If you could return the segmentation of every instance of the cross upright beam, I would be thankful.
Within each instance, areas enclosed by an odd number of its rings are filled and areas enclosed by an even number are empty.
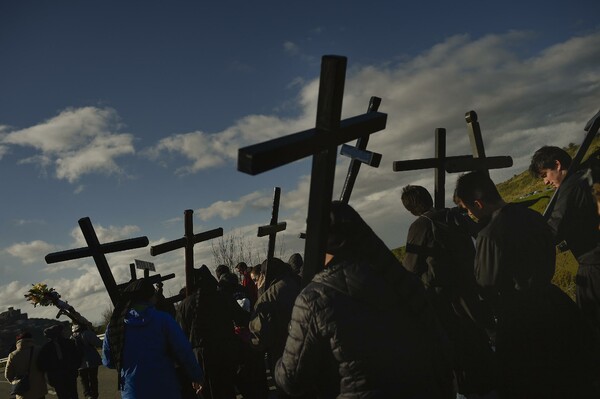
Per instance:
[[[379,167],[382,158],[381,154],[369,151],[366,150],[370,136],[371,135],[367,134],[358,138],[355,147],[343,143],[340,154],[351,158],[345,182],[341,193],[340,200],[346,204],[349,202],[352,191],[362,163],[364,163],[375,168]],[[366,113],[377,112],[381,103],[381,98],[372,96]]]
[[[272,214],[270,224],[258,227],[258,231],[257,236],[260,237],[269,236],[267,256],[268,261],[274,257],[276,238],[277,233],[285,230],[287,226],[287,222],[278,222],[278,217],[280,200],[281,188],[279,187],[275,187],[274,192],[272,210]]]
[[[100,244],[89,217],[80,218],[78,222],[88,247],[57,252],[46,255],[45,260],[49,264],[78,259],[91,256],[94,260],[113,305],[116,306],[120,297],[120,293],[106,258],[104,254],[123,251],[147,246],[149,242],[146,236],[113,242],[111,243]]]
[[[474,110],[466,113],[467,122],[469,127],[469,137],[472,144],[473,155],[446,156],[446,129],[438,127],[435,131],[435,157],[422,159],[394,161],[392,170],[396,172],[427,169],[434,168],[434,205],[436,209],[443,209],[445,206],[445,173],[456,173],[477,170],[484,170],[504,168],[512,166],[513,162],[511,156],[502,156],[486,157],[485,154],[481,132],[477,119],[477,116]]]
[[[384,129],[388,115],[377,112],[371,112],[341,121],[341,116],[347,59],[340,56],[324,56],[322,59],[316,121],[315,128],[239,149],[238,154],[238,170],[247,174],[254,175],[312,155],[312,165],[305,248],[305,263],[302,279],[303,284],[310,282],[315,273],[322,268],[324,263],[329,221],[329,212],[332,198],[337,150],[338,145]]]
[[[223,229],[219,228],[196,234],[193,233],[193,210],[189,209],[184,211],[184,237],[182,238],[156,245],[151,247],[151,255],[155,256],[169,252],[177,249],[184,248],[185,262],[186,295],[190,295],[193,290],[193,280],[194,258],[193,250],[196,243],[206,241],[223,235]]]

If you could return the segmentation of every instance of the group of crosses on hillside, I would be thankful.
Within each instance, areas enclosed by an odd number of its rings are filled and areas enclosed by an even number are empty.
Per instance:
[[[393,161],[393,172],[434,169],[434,197],[417,216],[425,215],[425,229],[435,242],[437,216],[445,214],[446,173],[464,173],[458,180],[454,199],[464,210],[488,224],[451,235],[463,234],[472,247],[475,234],[477,242],[470,255],[471,267],[458,272],[432,268],[424,272],[402,266],[365,222],[348,204],[362,163],[378,168],[382,155],[366,150],[370,135],[386,128],[387,115],[378,111],[381,99],[372,96],[366,114],[341,120],[347,58],[327,55],[322,61],[315,128],[238,149],[238,170],[253,176],[312,155],[312,164],[301,284],[290,303],[283,344],[272,352],[279,355],[268,362],[280,398],[295,395],[334,397],[345,394],[377,392],[385,397],[452,397],[458,394],[498,395],[509,398],[542,397],[595,397],[600,391],[597,360],[600,302],[591,286],[577,297],[587,304],[584,312],[549,282],[554,272],[554,240],[547,219],[551,219],[557,203],[563,213],[566,200],[560,201],[560,187],[542,216],[522,205],[504,203],[489,176],[489,170],[513,166],[511,156],[486,156],[477,115],[473,110],[465,114],[472,154],[451,157],[446,155],[446,131],[442,127],[435,130],[435,158]],[[46,255],[47,264],[92,256],[115,308],[123,310],[123,298],[146,299],[132,294],[132,283],[117,284],[104,254],[148,246],[147,237],[100,244],[88,217],[78,220],[88,247]],[[184,324],[200,323],[189,309],[201,310],[201,285],[211,278],[194,268],[193,245],[224,235],[221,228],[194,234],[192,210],[186,210],[185,237],[150,248],[152,257],[184,247],[186,292],[165,300],[171,303],[183,301]],[[280,189],[275,187],[271,221],[258,229],[258,237],[269,236],[265,273],[268,287],[281,267],[274,255],[276,236],[288,226],[279,220]],[[217,395],[217,386],[224,382],[216,376],[217,367],[200,354],[196,354],[204,376],[195,371],[187,377],[196,391]],[[561,181],[571,181],[600,125],[600,115],[594,116],[586,126],[587,136],[569,165],[562,160]],[[339,201],[332,202],[337,150],[342,145],[341,154],[352,158]],[[413,242],[414,263],[438,261],[440,256],[453,257],[451,252],[434,248],[427,254]],[[138,280],[132,265],[132,277],[139,292],[143,284],[159,284],[172,276],[150,275],[148,271]],[[435,285],[445,272],[456,287],[445,297],[447,291]],[[600,281],[600,251],[593,271],[587,274],[588,281]],[[482,291],[497,290],[485,300],[475,292],[479,280],[487,282]],[[119,382],[125,397],[136,397],[134,385]],[[120,351],[114,363],[124,379],[123,365],[128,362]],[[523,237],[518,243],[513,231],[501,230],[507,227],[518,228]],[[543,165],[533,172],[540,174],[556,168]],[[329,336],[331,325],[344,334]],[[520,257],[531,262],[519,270]],[[109,327],[107,338],[120,339]],[[600,250],[597,227],[593,240]],[[108,348],[109,352],[124,349],[118,346]],[[344,144],[357,139],[356,147]],[[265,318],[255,329],[264,329]],[[340,371],[331,375],[332,364]],[[572,359],[578,366],[567,366]],[[465,218],[464,212],[452,215]],[[194,337],[187,336],[194,346]]]

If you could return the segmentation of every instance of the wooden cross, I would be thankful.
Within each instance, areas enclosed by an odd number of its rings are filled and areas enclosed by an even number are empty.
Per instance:
[[[485,170],[511,167],[513,163],[511,156],[504,156],[486,157],[483,146],[483,142],[480,128],[477,119],[477,114],[473,111],[468,111],[466,115],[469,136],[472,147],[473,155],[453,156],[450,157],[446,156],[446,130],[438,127],[435,131],[435,158],[430,158],[413,160],[397,161],[393,162],[393,168],[394,172],[427,169],[434,168],[434,205],[436,209],[443,209],[445,206],[445,173],[452,173],[465,172],[475,170]]]
[[[345,182],[341,193],[340,200],[345,203],[349,203],[350,197],[358,174],[362,163],[366,164],[373,167],[378,168],[382,158],[381,154],[372,152],[366,150],[370,135],[366,134],[358,139],[355,147],[343,143],[340,154],[351,158]],[[381,98],[373,96],[370,100],[367,113],[373,112],[377,112],[381,102]]]
[[[281,191],[280,187],[275,187],[274,191],[271,220],[269,225],[262,226],[258,227],[258,237],[269,236],[267,259],[269,260],[274,257],[276,237],[277,233],[286,230],[287,222],[278,222],[278,217],[280,198]]]
[[[154,246],[151,246],[151,255],[155,256],[169,252],[181,248],[185,248],[185,270],[186,294],[190,296],[193,291],[193,281],[194,259],[193,249],[195,244],[201,242],[209,240],[223,235],[223,229],[219,228],[196,234],[193,233],[193,210],[189,209],[184,211],[184,224],[185,234],[182,238]]]
[[[146,236],[113,242],[111,243],[100,244],[91,222],[90,218],[86,217],[78,220],[78,222],[88,247],[57,252],[46,255],[45,261],[49,264],[78,259],[91,256],[94,260],[113,305],[116,306],[120,297],[120,292],[110,268],[106,259],[105,254],[123,251],[147,246],[149,242]]]
[[[338,145],[381,130],[385,128],[387,115],[377,112],[368,113],[341,121],[341,116],[347,58],[339,56],[324,56],[322,59],[316,121],[316,127],[311,129],[243,148],[238,150],[238,170],[251,175],[255,175],[312,155],[312,165],[305,248],[305,262],[302,279],[303,284],[307,284],[324,263],[328,229],[330,217],[329,213],[332,197]]]

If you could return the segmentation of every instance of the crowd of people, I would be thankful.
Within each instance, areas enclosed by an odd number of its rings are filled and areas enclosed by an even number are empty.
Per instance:
[[[287,262],[274,257],[252,267],[241,261],[232,273],[229,265],[217,265],[214,276],[206,265],[194,270],[193,287],[176,307],[165,307],[159,291],[143,278],[129,283],[113,313],[102,344],[103,365],[116,369],[122,398],[190,398],[231,399],[312,398],[517,399],[600,398],[600,213],[586,171],[569,171],[571,158],[563,149],[545,146],[532,156],[530,173],[559,189],[554,209],[547,219],[522,204],[505,202],[486,170],[461,174],[456,183],[453,208],[435,209],[430,193],[423,186],[411,185],[404,187],[401,198],[404,207],[416,217],[407,232],[406,254],[401,262],[351,206],[335,200],[331,205],[325,260],[310,283],[302,288],[303,257],[296,252]],[[97,398],[98,338],[76,326],[69,341],[57,327],[46,332],[49,341],[42,349],[33,346],[30,334],[17,337],[17,350],[11,354],[5,373],[10,381],[30,369],[31,393],[21,397],[38,399],[46,395],[46,377],[60,398],[77,398],[75,382],[79,374],[87,398]],[[576,302],[552,283],[558,246],[570,249],[578,261]]]

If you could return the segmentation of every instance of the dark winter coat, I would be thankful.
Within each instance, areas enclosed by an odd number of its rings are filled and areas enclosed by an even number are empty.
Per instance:
[[[397,293],[409,286],[415,287],[418,281],[410,275],[402,276],[407,280],[415,280],[412,284],[391,285],[392,281],[366,264],[344,260],[340,257],[333,260],[297,297],[294,307],[284,354],[278,362],[274,373],[277,385],[291,395],[312,391],[318,392],[320,398],[438,398],[443,397],[436,372],[440,367],[433,358],[440,354],[431,334],[413,312],[412,306],[420,302],[422,293],[416,290],[414,296],[405,290],[402,296]]]
[[[97,349],[102,347],[102,340],[100,340],[94,332],[88,329],[83,329],[78,331],[73,332],[72,339],[75,343],[79,351],[82,355],[82,362],[79,368],[82,369],[97,367],[103,363],[100,355]]]
[[[554,240],[556,244],[564,240],[580,264],[600,265],[600,231],[598,227],[600,218],[596,201],[592,193],[588,177],[582,170],[564,179],[559,189],[556,202],[548,222],[554,236]]]
[[[73,341],[62,336],[62,328],[53,330],[56,334],[49,336],[50,340],[42,346],[38,358],[38,368],[46,372],[49,384],[54,387],[61,386],[68,384],[67,381],[73,381],[77,379],[79,366],[80,366],[82,357]]]
[[[250,330],[253,335],[252,342],[255,345],[267,351],[271,370],[274,366],[276,361],[283,353],[288,333],[288,326],[295,300],[301,289],[298,279],[289,265],[274,257],[268,262],[263,262],[261,269],[266,274],[265,291],[259,298],[255,306],[249,326]]]

